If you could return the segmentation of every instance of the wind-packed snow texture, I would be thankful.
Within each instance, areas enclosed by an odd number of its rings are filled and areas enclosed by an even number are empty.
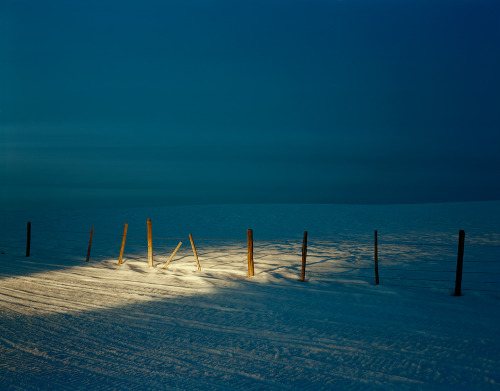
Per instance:
[[[500,390],[499,296],[500,292],[500,202],[385,206],[305,205],[265,205],[201,206],[3,214],[0,229],[0,390],[95,389],[137,390],[152,389],[211,390],[234,389],[259,390]],[[466,231],[463,296],[453,297],[459,228]],[[247,278],[246,228],[254,230],[255,276]],[[147,267],[146,218],[152,218],[155,267]],[[306,229],[309,236],[306,281],[300,282],[302,235]],[[379,243],[380,285],[374,285],[373,232],[377,228]],[[129,225],[123,265],[117,265],[124,223]],[[25,258],[26,222],[32,221],[31,257]],[[188,237],[191,232],[197,247],[202,270],[198,272]],[[184,243],[166,270],[161,268],[181,239]],[[94,232],[90,262],[85,262],[91,226]]]

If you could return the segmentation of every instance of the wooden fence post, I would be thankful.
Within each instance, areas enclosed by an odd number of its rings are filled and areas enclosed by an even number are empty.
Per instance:
[[[464,230],[459,230],[459,241],[457,261],[456,277],[455,286],[455,290],[453,296],[461,296],[461,285],[462,281],[463,263],[464,250],[465,234]]]
[[[247,260],[248,262],[248,276],[254,276],[254,271],[253,250],[253,232],[250,228],[247,231],[248,252]]]
[[[147,219],[147,226],[148,254],[148,263],[149,267],[154,267],[153,256],[152,236],[152,226],[151,219]]]
[[[178,245],[173,252],[168,260],[162,268],[166,269],[178,250],[182,244],[182,241],[180,241]]]
[[[127,233],[128,225],[126,222],[125,225],[123,235],[121,248],[119,258],[118,265],[120,265],[122,264],[122,260],[123,256]]]
[[[199,271],[201,271],[201,267],[199,261],[196,249],[193,239],[192,235],[190,233],[189,236],[192,248],[197,265]]]
[[[307,231],[304,231],[303,241],[302,252],[302,262],[301,277],[301,281],[305,281],[306,260],[307,254]]]
[[[379,285],[379,280],[378,261],[378,241],[377,230],[375,230],[374,233],[374,252],[375,272],[375,284],[378,285]]]
[[[92,240],[94,227],[91,227],[91,231],[90,236],[88,249],[86,261],[87,262],[89,261],[91,250]]]
[[[27,225],[27,234],[26,251],[26,257],[29,257],[30,255],[31,234],[31,222],[28,222]]]

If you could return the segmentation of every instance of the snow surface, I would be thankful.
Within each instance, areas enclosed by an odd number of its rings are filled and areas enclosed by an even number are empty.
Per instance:
[[[193,390],[250,389],[281,390],[500,390],[499,298],[500,294],[500,202],[374,206],[322,205],[225,205],[1,214],[0,230],[0,390],[69,389],[114,389],[119,390],[172,389]],[[463,296],[453,297],[459,228],[466,231]],[[255,277],[247,277],[246,228],[254,229]],[[147,267],[146,218],[152,218],[155,253],[155,268]],[[373,230],[378,229],[381,285],[373,285]],[[299,282],[303,230],[308,230],[308,262],[305,282]],[[124,222],[129,224],[123,265],[117,265]],[[32,257],[25,258],[26,221],[32,221]],[[198,272],[187,234],[193,234],[202,269]],[[167,269],[160,268],[181,239],[183,244]],[[95,228],[90,262],[85,262],[91,225]]]

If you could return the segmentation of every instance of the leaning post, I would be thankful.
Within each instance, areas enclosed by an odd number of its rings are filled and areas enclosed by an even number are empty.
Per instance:
[[[182,241],[180,241],[178,245],[173,252],[168,260],[162,268],[165,269],[167,268],[169,264],[172,260],[178,250],[182,244]]]
[[[201,269],[200,263],[198,257],[196,249],[192,235],[193,234],[189,234],[189,237],[191,244],[193,252],[197,265],[198,270],[200,271]]]
[[[119,257],[118,264],[119,265],[121,265],[123,256],[127,233],[128,225],[126,222],[125,225],[122,239],[122,243]]]

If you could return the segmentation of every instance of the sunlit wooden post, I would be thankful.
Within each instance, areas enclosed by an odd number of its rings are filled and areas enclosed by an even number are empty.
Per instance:
[[[465,233],[462,229],[459,232],[459,241],[457,261],[456,277],[455,286],[454,296],[461,296],[461,288],[463,268],[464,245],[465,239]]]
[[[182,241],[180,241],[178,245],[175,249],[166,263],[163,267],[163,268],[167,268],[170,262],[171,262],[175,255],[178,250],[182,244]]]
[[[254,276],[254,271],[253,250],[253,232],[250,228],[247,231],[248,252],[247,260],[248,262],[248,276]]]
[[[91,249],[93,234],[94,227],[91,227],[91,231],[90,236],[88,250],[86,260],[86,262],[88,262],[90,257]]]
[[[201,268],[198,257],[196,249],[193,238],[191,234],[189,234],[189,236],[192,248],[197,265],[199,272],[201,269]]]
[[[26,251],[26,257],[28,257],[30,256],[30,252],[31,234],[31,222],[28,222],[27,225],[27,234]]]
[[[378,261],[378,241],[377,230],[375,230],[374,233],[374,252],[375,272],[375,284],[377,285],[379,284],[379,280]]]
[[[306,260],[307,254],[307,231],[304,231],[303,241],[302,252],[302,260],[301,277],[301,281],[305,281]]]
[[[118,265],[121,265],[123,256],[127,233],[128,225],[129,224],[125,223],[124,232],[123,231],[122,243],[119,258]]]
[[[148,250],[148,263],[149,267],[154,267],[153,256],[152,234],[152,226],[151,219],[147,219],[147,230]]]

